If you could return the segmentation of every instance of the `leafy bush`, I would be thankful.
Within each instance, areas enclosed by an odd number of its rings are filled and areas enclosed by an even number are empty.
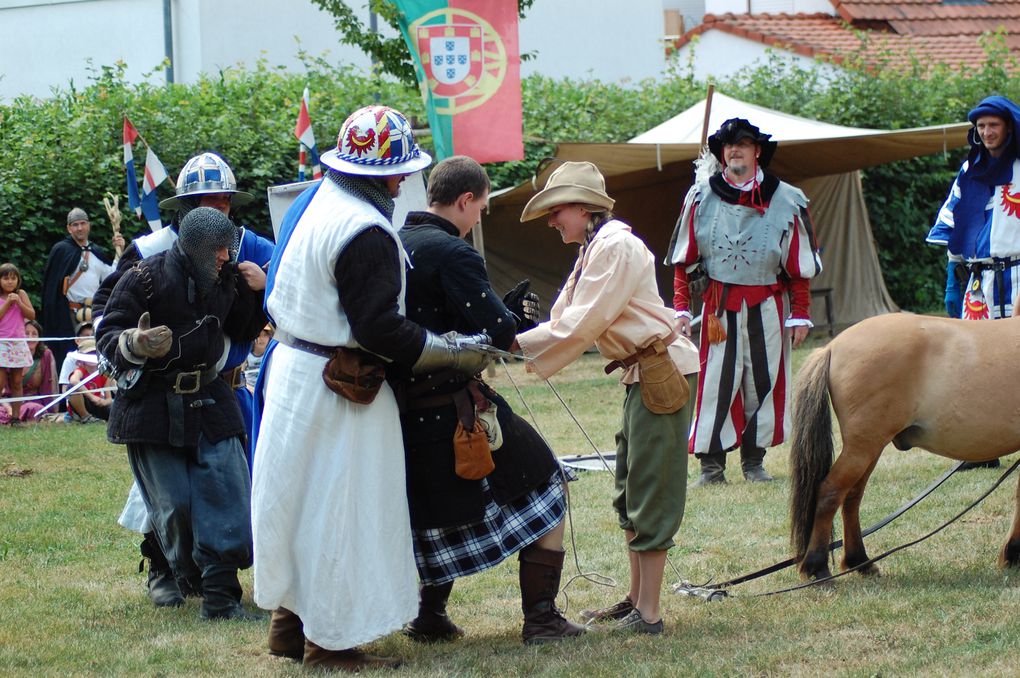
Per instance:
[[[92,217],[94,240],[108,247],[111,234],[101,199],[107,191],[123,195],[121,120],[126,113],[174,177],[187,158],[206,149],[221,153],[236,171],[241,187],[261,197],[268,186],[295,179],[297,144],[292,132],[303,87],[310,86],[312,117],[321,151],[335,145],[335,133],[352,109],[380,100],[420,120],[426,119],[417,90],[303,54],[306,73],[294,74],[260,63],[251,71],[227,69],[187,85],[128,84],[123,63],[97,68],[86,87],[59,89],[47,101],[24,97],[0,107],[0,222],[3,226],[3,259],[21,267],[30,293],[39,291],[42,267],[51,245],[65,235],[64,216],[72,206],[82,206]],[[916,64],[908,71],[859,67],[831,74],[784,64],[780,59],[716,83],[719,91],[783,111],[834,123],[861,127],[902,128],[964,120],[968,109],[992,92],[1018,98],[1020,79],[1006,64],[1001,40],[991,39],[986,67],[966,73]],[[705,86],[682,67],[667,77],[630,86],[532,76],[522,81],[526,161],[489,165],[494,185],[501,188],[528,179],[558,141],[623,141],[680,112],[704,96]],[[925,235],[957,169],[962,153],[891,164],[865,172],[865,193],[884,274],[894,300],[906,309],[929,309],[941,306],[944,251],[924,245]],[[270,222],[266,200],[259,200],[239,213],[239,219],[266,233]],[[148,229],[128,211],[122,196],[125,235],[134,236]],[[135,144],[136,165],[141,172],[145,147]],[[160,187],[161,198],[172,194],[170,186]]]

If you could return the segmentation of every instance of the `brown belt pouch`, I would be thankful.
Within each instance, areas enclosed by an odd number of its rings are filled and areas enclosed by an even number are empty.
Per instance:
[[[458,415],[458,423],[454,433],[453,443],[455,458],[455,472],[458,477],[468,480],[479,480],[487,476],[495,469],[488,438],[485,430],[475,417],[474,402],[465,388],[452,394]]]
[[[638,354],[640,388],[643,402],[649,411],[656,414],[671,414],[680,410],[690,399],[690,388],[688,382],[680,372],[670,356],[667,347],[660,338]]]
[[[370,404],[376,396],[385,378],[385,370],[382,360],[360,349],[341,347],[336,347],[323,369],[322,377],[327,388],[353,402],[360,404]]]

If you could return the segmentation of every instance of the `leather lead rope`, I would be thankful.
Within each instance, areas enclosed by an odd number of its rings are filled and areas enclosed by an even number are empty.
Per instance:
[[[929,495],[957,471],[964,462],[960,461],[933,482],[915,497],[879,521],[862,531],[862,537],[866,537],[887,525],[903,514]],[[717,584],[705,583],[702,588],[715,589],[723,589],[756,579],[787,568],[799,562],[796,558],[789,558],[751,573],[744,575]],[[840,539],[830,543],[829,548],[830,553],[842,547],[844,541]]]

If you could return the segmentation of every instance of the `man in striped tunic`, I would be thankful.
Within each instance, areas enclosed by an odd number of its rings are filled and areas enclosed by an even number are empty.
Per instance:
[[[667,264],[675,265],[674,306],[682,333],[691,335],[690,274],[702,267],[707,276],[700,344],[701,373],[695,422],[690,432],[689,449],[701,461],[701,474],[695,485],[723,483],[727,451],[740,447],[743,476],[751,483],[773,480],[762,466],[766,448],[782,443],[789,429],[788,396],[791,377],[789,351],[802,343],[811,327],[809,281],[821,268],[805,194],[766,171],[778,144],[745,119],[728,119],[708,141],[710,150],[723,168],[706,179],[696,181],[688,193],[672,240]]]

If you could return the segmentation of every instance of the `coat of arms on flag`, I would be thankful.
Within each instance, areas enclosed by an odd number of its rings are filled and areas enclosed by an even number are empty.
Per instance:
[[[441,25],[419,26],[417,32],[422,63],[430,82],[430,87],[435,96],[454,97],[464,95],[476,86],[483,75],[482,49],[483,45],[483,28],[478,25]]]
[[[455,154],[469,155],[480,162],[490,162],[523,159],[523,148],[520,79],[520,61],[517,30],[518,4],[507,0],[393,0],[398,9],[398,22],[413,61],[428,114],[436,154],[440,159]]]
[[[446,8],[425,14],[409,26],[418,39],[418,50],[431,93],[437,100],[437,113],[454,115],[484,104],[498,91],[506,75],[507,67],[506,49],[498,32],[486,21],[474,13],[462,9]]]

